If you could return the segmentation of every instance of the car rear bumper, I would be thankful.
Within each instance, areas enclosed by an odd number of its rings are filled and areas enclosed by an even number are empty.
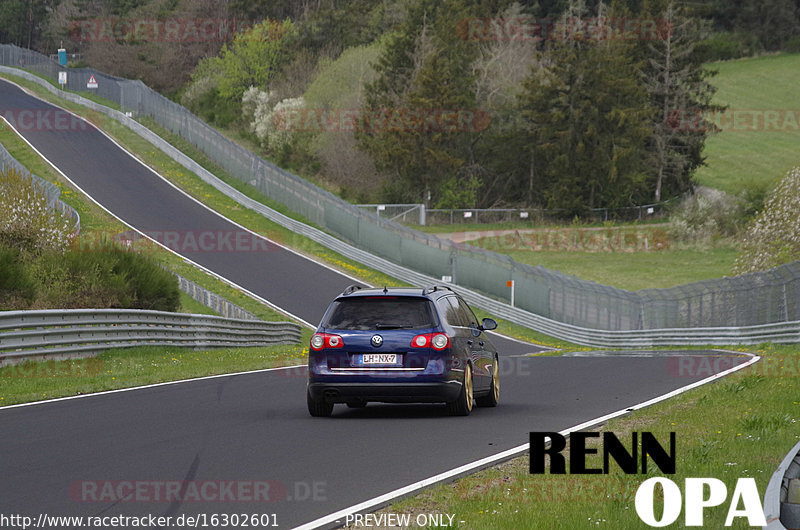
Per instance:
[[[374,401],[392,403],[427,403],[450,402],[455,401],[461,389],[462,384],[456,380],[447,382],[387,383],[389,382],[349,383],[315,382],[309,383],[308,389],[312,397],[316,399],[323,399],[333,403],[343,403],[353,400]]]

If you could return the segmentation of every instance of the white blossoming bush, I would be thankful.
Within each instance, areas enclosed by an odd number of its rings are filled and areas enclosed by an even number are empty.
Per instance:
[[[741,229],[745,215],[743,201],[728,194],[707,188],[700,188],[695,194],[683,201],[670,218],[670,234],[674,240],[697,244],[710,244],[714,239],[735,236]]]
[[[54,250],[62,252],[66,250],[74,234],[72,222],[57,211],[49,207],[46,195],[33,181],[30,177],[13,168],[8,168],[4,171],[0,171],[0,243],[12,248],[35,253],[45,250]]]
[[[273,152],[279,151],[282,147],[291,142],[294,132],[287,123],[287,114],[294,110],[302,109],[305,105],[305,101],[302,97],[285,99],[274,104],[275,97],[269,92],[260,90],[255,87],[250,87],[243,96],[242,101],[243,115],[250,124],[250,129],[261,142],[262,147]]]
[[[795,167],[789,171],[779,183],[767,200],[761,213],[750,223],[743,238],[740,252],[735,268],[737,273],[742,273],[766,270],[782,264],[800,259],[800,167]]]

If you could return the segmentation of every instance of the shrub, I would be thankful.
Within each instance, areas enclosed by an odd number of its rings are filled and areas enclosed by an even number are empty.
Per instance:
[[[27,307],[35,294],[35,284],[29,275],[24,264],[20,261],[20,250],[13,248],[8,248],[0,247],[0,308],[10,307],[21,308]]]
[[[260,141],[263,148],[274,154],[279,152],[291,144],[293,135],[286,123],[287,113],[304,107],[305,103],[302,97],[286,99],[273,103],[274,98],[271,93],[250,87],[245,93],[242,99],[242,109],[243,115],[250,123],[250,129]]]
[[[65,251],[73,235],[73,228],[70,220],[64,217],[57,211],[48,207],[48,199],[43,189],[34,181],[32,176],[27,176],[13,168],[7,167],[4,171],[0,171],[0,230],[0,242],[8,247],[15,248],[25,252],[36,253],[47,250]]]
[[[786,263],[800,259],[800,191],[800,167],[795,167],[788,172],[769,196],[762,211],[748,226],[742,240],[740,253],[736,261],[735,272],[741,273],[765,270]]]
[[[112,256],[117,260],[112,270],[114,274],[125,280],[130,298],[129,308],[170,311],[176,311],[180,305],[178,284],[174,275],[160,266],[155,260],[143,254],[118,249],[113,251]]]
[[[697,243],[711,243],[715,238],[736,236],[740,231],[745,221],[746,211],[745,206],[742,200],[720,191],[707,188],[701,188],[695,194],[683,201],[671,215],[670,235],[677,241]]]
[[[48,251],[29,257],[22,263],[35,290],[23,305],[19,297],[14,301],[7,297],[2,307],[22,309],[115,308],[175,311],[179,308],[179,290],[174,275],[161,267],[152,257],[115,247],[108,246],[86,251],[75,251],[63,253]]]

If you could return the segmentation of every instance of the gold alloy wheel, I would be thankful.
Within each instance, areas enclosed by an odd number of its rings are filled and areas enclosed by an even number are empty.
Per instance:
[[[464,388],[466,411],[471,411],[473,407],[473,384],[471,371],[471,367],[468,363],[465,368],[464,375]]]

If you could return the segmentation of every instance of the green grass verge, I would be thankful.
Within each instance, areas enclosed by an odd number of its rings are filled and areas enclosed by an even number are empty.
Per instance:
[[[756,352],[764,358],[754,366],[647,408],[610,421],[597,430],[613,432],[630,443],[629,432],[652,431],[663,444],[672,431],[676,432],[677,473],[668,477],[682,488],[684,477],[716,477],[728,487],[728,503],[738,477],[754,477],[762,499],[768,481],[782,459],[800,438],[800,347],[764,345]],[[610,475],[532,475],[528,473],[529,457],[525,455],[451,483],[434,487],[418,495],[394,504],[382,511],[407,514],[430,513],[455,514],[455,528],[473,529],[544,528],[591,528],[639,529],[646,527],[635,512],[634,497],[638,487],[647,477],[660,475],[657,469],[648,476],[622,474],[612,461]],[[727,503],[720,507],[706,510],[705,528],[723,528],[728,507]],[[520,443],[527,442],[527,432],[540,430],[533,420],[529,425],[520,425]],[[602,454],[587,456],[588,467],[602,468]],[[732,528],[751,528],[738,518]],[[675,526],[683,526],[681,517]]]
[[[179,312],[208,315],[219,315],[210,308],[196,301],[187,294],[183,292],[180,292],[180,305]]]
[[[709,68],[720,72],[711,81],[719,89],[714,99],[715,103],[728,106],[730,110],[742,111],[772,109],[783,111],[776,127],[766,127],[756,123],[755,130],[748,130],[748,124],[753,123],[748,115],[740,112],[740,118],[744,120],[740,126],[735,125],[707,139],[705,150],[706,166],[699,168],[696,174],[697,181],[701,184],[737,194],[752,186],[763,187],[774,185],[790,168],[800,164],[800,125],[795,86],[800,85],[800,54],[780,54],[753,58],[748,58],[710,64]]]
[[[198,351],[188,348],[152,346],[107,351],[96,357],[58,361],[27,362],[19,365],[0,368],[0,406],[36,401],[199,377],[283,366],[302,365],[307,362],[307,351],[303,345],[275,345],[266,347],[227,348]]]

